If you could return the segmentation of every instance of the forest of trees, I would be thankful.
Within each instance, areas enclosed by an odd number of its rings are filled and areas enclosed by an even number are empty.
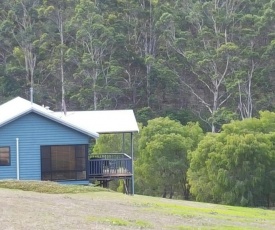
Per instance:
[[[275,0],[94,0],[1,0],[0,15],[0,104],[16,96],[30,99],[30,89],[34,90],[34,103],[48,105],[53,110],[83,110],[134,109],[137,119],[143,127],[136,137],[136,186],[139,193],[150,195],[190,198],[202,201],[253,206],[259,205],[270,206],[275,200],[275,180],[273,169],[275,165],[274,131],[275,115],[266,111],[274,111],[275,104]],[[120,136],[102,136],[95,147],[98,152],[104,151],[109,147],[113,150]]]
[[[107,0],[103,1],[91,0],[1,0],[0,16],[0,104],[16,96],[30,98],[30,88],[34,88],[34,101],[39,104],[46,104],[54,110],[66,109],[71,110],[117,109],[132,108],[137,112],[138,119],[142,122],[158,116],[170,115],[184,123],[191,120],[202,120],[204,130],[215,132],[219,131],[222,124],[234,119],[242,119],[258,115],[259,110],[272,110],[275,106],[273,90],[275,86],[273,78],[274,64],[275,35],[274,30],[275,4],[273,0],[138,0]]]

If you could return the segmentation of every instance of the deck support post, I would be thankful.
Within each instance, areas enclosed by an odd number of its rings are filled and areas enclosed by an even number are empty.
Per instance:
[[[124,186],[123,193],[129,195],[130,189],[131,189],[130,186],[130,182],[129,184],[130,180],[131,179],[125,178],[124,177],[123,182]]]
[[[105,180],[101,183],[103,183],[103,188],[109,188],[109,184],[107,180]]]
[[[131,150],[132,166],[132,171],[131,184],[132,188],[131,189],[131,194],[134,195],[134,191],[135,193],[134,188],[134,137],[132,131],[131,133]]]
[[[125,133],[123,133],[122,136],[122,153],[125,153]]]

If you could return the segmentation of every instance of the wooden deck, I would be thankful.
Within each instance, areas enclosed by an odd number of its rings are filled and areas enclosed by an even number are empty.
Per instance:
[[[93,155],[91,159],[89,161],[89,179],[104,180],[108,180],[118,178],[130,178],[132,175],[132,161],[131,157],[124,153],[109,153],[105,154],[99,154]]]

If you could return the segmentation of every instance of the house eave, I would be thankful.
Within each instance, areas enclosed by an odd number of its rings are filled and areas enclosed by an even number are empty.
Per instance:
[[[1,123],[0,124],[0,128],[12,122],[25,115],[26,115],[31,112],[31,109],[28,109],[28,110],[21,112],[23,113],[17,114],[15,115],[17,116],[14,116],[8,119],[8,120]]]

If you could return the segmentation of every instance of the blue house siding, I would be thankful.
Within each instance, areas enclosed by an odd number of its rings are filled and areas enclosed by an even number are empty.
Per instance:
[[[31,112],[0,128],[0,146],[9,146],[11,154],[11,166],[0,166],[0,179],[16,179],[17,172],[16,171],[16,138],[19,138],[20,172],[20,180],[41,180],[41,169],[40,146],[47,145],[62,145],[89,144],[91,137],[88,136],[77,131],[55,122],[33,112]]]

